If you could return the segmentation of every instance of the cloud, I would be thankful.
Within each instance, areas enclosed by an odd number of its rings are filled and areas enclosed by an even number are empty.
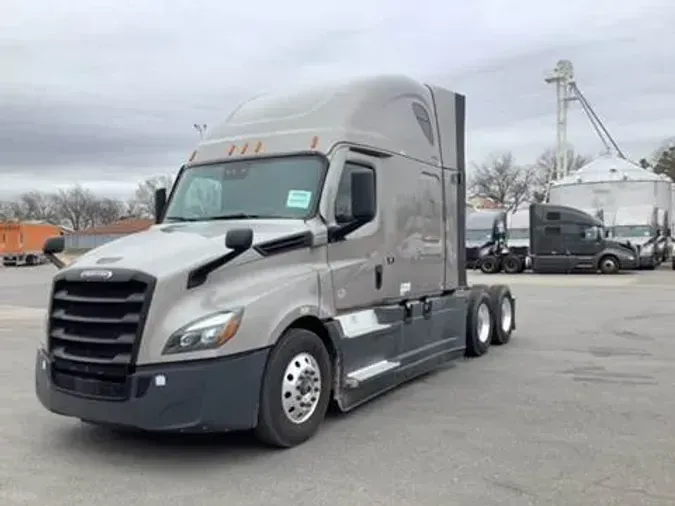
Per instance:
[[[129,191],[137,180],[149,174],[165,173],[180,165],[198,139],[193,122],[217,123],[241,100],[259,92],[316,81],[383,72],[407,73],[467,93],[470,159],[478,159],[492,151],[512,150],[521,161],[528,161],[554,142],[555,90],[542,79],[561,57],[573,60],[579,84],[619,142],[636,159],[646,154],[663,138],[675,135],[675,71],[666,52],[675,45],[675,5],[665,0],[618,3],[605,0],[569,0],[562,5],[531,0],[479,0],[445,7],[437,0],[419,0],[415,3],[345,0],[328,4],[298,0],[281,3],[257,0],[233,7],[219,1],[155,0],[72,0],[65,2],[7,0],[0,26],[0,170],[4,182],[0,194],[77,181],[110,192]],[[570,141],[586,152],[602,148],[576,106],[570,117]]]

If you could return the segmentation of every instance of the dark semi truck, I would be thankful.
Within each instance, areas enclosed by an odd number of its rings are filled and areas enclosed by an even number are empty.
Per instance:
[[[506,212],[502,210],[476,210],[466,214],[465,246],[466,252],[466,269],[480,269],[486,273],[495,273],[500,271],[502,267],[500,260],[501,253],[506,247]]]
[[[531,204],[530,209],[530,234],[532,269],[538,273],[569,273],[581,271],[599,271],[604,274],[614,274],[622,270],[636,269],[638,265],[638,254],[632,246],[609,239],[601,220],[583,211],[571,207],[547,204]]]

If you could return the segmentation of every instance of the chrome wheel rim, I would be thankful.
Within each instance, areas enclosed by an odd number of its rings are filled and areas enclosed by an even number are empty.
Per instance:
[[[477,314],[477,324],[478,338],[481,343],[486,343],[490,340],[492,322],[489,308],[485,303],[481,303],[478,309]]]
[[[304,352],[297,355],[291,360],[286,368],[282,382],[281,400],[284,413],[288,420],[295,424],[301,424],[307,421],[315,412],[319,404],[322,382],[321,372],[317,361],[311,354]]]
[[[502,300],[501,307],[501,328],[504,333],[507,333],[511,331],[513,319],[513,312],[511,300],[507,296]]]

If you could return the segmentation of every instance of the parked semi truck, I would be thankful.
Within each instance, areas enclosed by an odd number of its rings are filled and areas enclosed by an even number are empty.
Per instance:
[[[531,267],[530,250],[530,226],[529,207],[518,209],[509,214],[507,222],[508,240],[508,249],[513,256],[517,257],[520,268],[516,272],[522,272]]]
[[[465,195],[465,97],[437,86],[421,84],[407,78],[381,76],[290,95],[259,97],[240,105],[223,124],[211,128],[179,172],[167,201],[165,190],[156,192],[156,225],[146,231],[100,246],[66,267],[54,257],[63,247],[63,238],[48,239],[43,250],[61,268],[52,283],[47,330],[36,357],[36,393],[42,404],[53,412],[97,424],[155,431],[219,431],[253,429],[262,441],[281,447],[295,446],[314,435],[332,400],[344,412],[401,383],[460,356],[482,356],[491,344],[508,343],[515,326],[515,302],[507,285],[468,287],[464,265]],[[400,247],[412,235],[441,245],[426,252]]]
[[[637,268],[644,269],[654,269],[660,264],[663,253],[662,229],[658,222],[658,209],[654,206],[629,206],[616,208],[611,227],[611,236],[615,241],[630,245],[636,250],[639,260]]]
[[[465,248],[466,254],[466,266],[469,270],[478,268],[487,273],[495,273],[500,271],[502,267],[500,258],[506,247],[506,212],[502,210],[481,210],[470,211],[466,216]]]
[[[529,259],[527,253],[527,248],[523,248],[520,240],[512,242],[510,230],[507,225],[509,214],[504,210],[477,210],[468,214],[466,220],[467,224],[466,231],[466,262],[467,268],[479,269],[486,274],[494,274],[502,271],[509,274],[519,273],[524,271],[529,265]]]
[[[604,274],[613,274],[625,269],[635,269],[638,264],[636,250],[629,245],[609,239],[601,221],[585,212],[571,207],[548,204],[531,204],[530,209],[530,222],[532,267],[534,272],[543,273],[570,273],[576,271],[599,271]]]

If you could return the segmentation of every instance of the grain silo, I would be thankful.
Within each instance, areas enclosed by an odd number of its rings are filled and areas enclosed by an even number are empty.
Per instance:
[[[672,216],[672,201],[675,197],[671,180],[665,176],[655,174],[625,159],[616,156],[606,155],[597,158],[573,173],[551,184],[549,201],[554,204],[564,205],[586,210],[603,211],[605,224],[610,225],[619,208],[645,206],[649,205],[666,212],[668,216]]]

